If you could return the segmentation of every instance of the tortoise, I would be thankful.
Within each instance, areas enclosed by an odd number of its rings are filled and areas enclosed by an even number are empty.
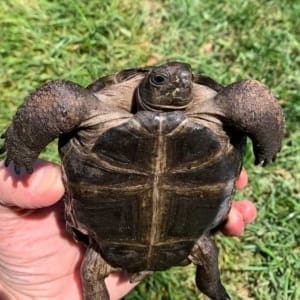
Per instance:
[[[242,159],[247,136],[252,140],[256,164],[267,164],[276,158],[276,154],[280,151],[283,136],[284,118],[279,103],[267,87],[253,79],[242,80],[224,87],[208,76],[192,74],[191,65],[180,62],[169,62],[158,66],[129,69],[98,79],[86,88],[70,81],[58,80],[46,83],[29,95],[25,101],[18,109],[11,124],[3,136],[5,140],[2,152],[6,152],[6,167],[12,160],[17,174],[23,168],[32,173],[32,165],[46,145],[54,139],[59,138],[58,146],[61,159],[66,193],[64,197],[66,226],[75,239],[85,244],[87,248],[81,268],[84,299],[110,299],[103,280],[109,273],[122,270],[132,274],[132,281],[138,281],[153,272],[191,263],[196,264],[196,286],[205,294],[213,300],[231,299],[221,283],[218,262],[218,252],[212,234],[226,219],[231,205],[235,182],[242,168]]]

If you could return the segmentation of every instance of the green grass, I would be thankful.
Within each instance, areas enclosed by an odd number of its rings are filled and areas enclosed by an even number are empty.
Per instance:
[[[72,80],[85,86],[97,77],[128,67],[153,64],[173,59],[189,62],[195,71],[207,74],[224,84],[228,84],[238,79],[253,77],[265,83],[272,89],[283,105],[287,122],[284,145],[277,162],[266,168],[252,166],[253,157],[249,148],[244,162],[249,172],[250,184],[246,190],[237,194],[237,198],[247,197],[253,199],[258,207],[259,215],[255,223],[250,226],[242,238],[230,238],[218,237],[218,244],[221,250],[221,264],[223,281],[234,299],[300,299],[300,127],[300,2],[291,0],[195,1],[172,0],[166,1],[85,1],[5,0],[0,2],[0,34],[1,38],[0,57],[0,87],[1,93],[0,106],[0,133],[7,126],[17,107],[28,93],[46,80],[60,78]],[[194,268],[190,266],[157,273],[142,284],[127,298],[131,300],[148,299],[204,299],[196,293],[194,282]],[[51,145],[42,156],[57,161],[55,146]]]

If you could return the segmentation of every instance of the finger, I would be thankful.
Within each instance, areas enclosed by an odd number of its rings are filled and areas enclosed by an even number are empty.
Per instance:
[[[39,160],[33,165],[34,171],[31,175],[23,173],[16,175],[13,169],[13,164],[10,164],[10,167],[6,168],[3,162],[0,162],[0,203],[9,206],[18,206],[24,208],[34,208],[50,206],[58,201],[64,195],[64,188],[61,177],[61,170],[58,165],[45,161]]]
[[[236,182],[236,188],[238,189],[242,189],[246,187],[248,183],[248,176],[246,170],[243,168],[239,176],[239,177]]]
[[[222,229],[222,231],[225,235],[234,236],[238,236],[243,234],[245,227],[245,223],[243,219],[243,217],[239,210],[235,207],[234,202],[233,204],[230,211],[228,215],[228,218],[226,223]]]
[[[257,215],[257,211],[255,206],[251,201],[247,200],[241,200],[239,201],[234,201],[230,210],[227,221],[222,230],[222,231],[225,235],[238,236],[242,234],[243,234],[246,225],[254,221]]]
[[[243,218],[245,224],[248,224],[254,221],[257,215],[257,212],[256,207],[253,202],[252,202],[248,200],[242,200],[234,202],[234,204],[235,208],[239,211]]]

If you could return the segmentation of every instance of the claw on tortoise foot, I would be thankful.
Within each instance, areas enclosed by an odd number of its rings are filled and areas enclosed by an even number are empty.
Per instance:
[[[33,167],[31,166],[26,166],[25,168],[27,173],[30,174],[34,173],[33,172]]]
[[[6,147],[4,146],[3,145],[0,149],[0,155],[6,152]]]
[[[5,159],[4,163],[5,167],[8,167],[11,161],[11,160],[7,158],[8,159]]]
[[[262,161],[262,159],[258,158],[256,158],[254,163],[255,165],[259,165]]]
[[[15,164],[14,166],[14,170],[17,175],[20,175],[21,169],[21,167],[19,165]]]
[[[262,167],[263,166],[264,167],[268,165],[271,161],[271,159],[267,158],[263,161]]]

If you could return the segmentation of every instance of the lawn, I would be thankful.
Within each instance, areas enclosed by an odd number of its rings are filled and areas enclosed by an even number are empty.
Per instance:
[[[61,78],[71,80],[86,85],[98,77],[129,67],[156,64],[170,59],[184,61],[191,64],[195,72],[208,75],[225,85],[244,78],[256,78],[270,87],[279,99],[284,109],[286,120],[285,140],[282,151],[276,162],[265,168],[253,166],[253,156],[249,145],[244,162],[250,178],[249,187],[235,196],[239,199],[246,197],[255,200],[259,213],[256,222],[248,227],[242,238],[217,237],[221,258],[222,278],[233,299],[292,300],[300,299],[300,112],[300,2],[290,0],[196,1],[171,0],[165,1],[139,1],[135,0],[115,1],[87,1],[5,0],[0,2],[0,87],[1,91],[0,108],[0,132],[4,131],[19,104],[28,93],[47,80]],[[190,266],[158,273],[146,280],[125,299],[131,300],[204,299],[197,294],[194,282],[194,267]],[[44,158],[58,162],[55,144],[51,144],[43,154]]]

